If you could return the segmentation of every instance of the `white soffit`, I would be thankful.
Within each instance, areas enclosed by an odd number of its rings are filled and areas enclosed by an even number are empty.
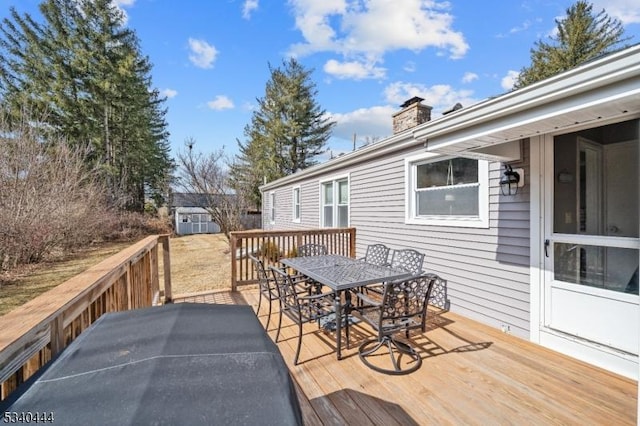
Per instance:
[[[452,155],[479,160],[485,160],[493,162],[514,162],[522,160],[522,142],[520,139],[508,142],[502,142],[484,147],[480,148],[471,149],[463,144],[452,146],[446,146],[437,150],[438,153]]]
[[[546,107],[538,108],[534,111],[525,112],[512,117],[505,117],[497,119],[489,123],[431,139],[427,137],[425,144],[428,151],[448,153],[479,149],[489,146],[549,133],[569,132],[573,128],[591,123],[596,126],[601,122],[617,118],[632,117],[640,113],[640,79],[632,83],[634,87],[628,87],[617,93],[612,93],[608,96],[597,99],[588,99],[593,96],[586,96],[581,99],[564,99]]]
[[[452,113],[449,119],[416,129],[413,134],[416,139],[423,141],[428,151],[448,153],[481,149],[488,146],[548,133],[557,133],[588,124],[618,118],[631,117],[640,113],[640,45],[618,53],[610,55],[549,79],[519,90]]]

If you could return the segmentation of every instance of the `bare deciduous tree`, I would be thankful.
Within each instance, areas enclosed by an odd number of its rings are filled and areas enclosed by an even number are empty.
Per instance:
[[[40,121],[32,120],[24,111],[21,120],[11,122],[6,114],[0,115],[0,270],[10,269],[19,264],[38,262],[55,249],[63,249],[84,244],[92,240],[100,229],[100,219],[105,210],[106,190],[99,182],[95,170],[87,169],[84,149],[72,148],[63,140],[47,138]]]
[[[192,139],[188,139],[185,144],[187,150],[177,153],[178,173],[178,186],[187,193],[198,194],[199,199],[204,201],[203,207],[211,216],[213,221],[219,225],[221,230],[229,240],[230,232],[244,229],[242,218],[247,214],[249,204],[245,195],[231,189],[229,172],[226,166],[224,153],[222,149],[206,155],[199,152],[195,153],[193,147],[196,142]]]

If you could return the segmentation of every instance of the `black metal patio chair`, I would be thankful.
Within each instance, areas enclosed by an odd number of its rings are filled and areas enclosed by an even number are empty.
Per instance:
[[[395,269],[403,270],[415,275],[419,274],[423,272],[424,254],[412,249],[397,249],[393,251],[390,262],[385,264]],[[383,292],[383,283],[379,284],[371,285],[365,287],[364,292],[369,293],[373,293],[381,296]]]
[[[422,272],[425,255],[413,249],[398,249],[393,251],[392,257],[389,266],[396,269],[404,270],[413,274],[418,274]]]
[[[297,247],[297,256],[304,257],[310,256],[327,255],[328,251],[326,245],[313,243],[307,243],[309,244],[304,244]]]
[[[297,365],[300,352],[303,332],[303,324],[313,322],[320,324],[320,319],[334,313],[334,293],[314,294],[301,294],[296,291],[296,286],[291,276],[285,271],[272,266],[270,268],[279,293],[280,307],[281,314],[285,315],[295,323],[298,327],[298,340],[294,364]],[[280,326],[277,332],[275,340],[277,344],[280,334]]]
[[[368,263],[379,265],[387,265],[390,251],[390,248],[383,244],[372,244],[367,246],[367,249],[364,257],[360,259]]]
[[[434,274],[421,274],[407,279],[384,284],[384,290],[381,300],[374,300],[364,293],[357,293],[357,297],[363,301],[364,306],[352,311],[353,315],[368,323],[377,333],[376,338],[365,341],[359,347],[359,356],[363,363],[374,370],[382,373],[395,375],[408,374],[420,368],[423,359],[407,341],[397,340],[396,335],[403,332],[407,340],[411,330],[418,329],[425,333],[428,303],[434,284],[439,277]],[[388,354],[390,358],[392,368],[386,367],[384,360]]]
[[[314,243],[307,243],[297,247],[297,256],[302,257],[314,256],[327,255],[328,251],[326,245]],[[314,293],[318,294],[322,293],[322,284],[314,280],[309,279],[308,282],[314,286]]]
[[[256,311],[257,316],[259,312],[263,298],[268,305],[268,318],[265,326],[265,330],[268,330],[270,320],[272,311],[272,302],[279,301],[279,297],[277,288],[275,282],[271,276],[270,278],[265,269],[264,264],[261,260],[251,254],[247,255],[252,264],[258,278],[259,290],[259,296],[258,305]],[[279,328],[281,321],[281,312],[279,312]]]
[[[265,328],[268,331],[272,310],[272,302],[280,300],[278,289],[272,274],[268,273],[262,260],[251,254],[247,255],[251,262],[258,278],[259,290],[259,296],[258,305],[256,309],[256,314],[258,316],[263,298],[268,304],[268,316]],[[311,294],[315,287],[302,276],[291,277],[297,294]],[[282,313],[279,309],[278,332],[281,326]]]

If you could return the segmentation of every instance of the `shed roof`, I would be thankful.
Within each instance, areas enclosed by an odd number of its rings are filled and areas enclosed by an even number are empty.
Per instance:
[[[173,193],[171,207],[206,207],[210,206],[211,200],[216,201],[223,195],[210,194],[198,193]]]

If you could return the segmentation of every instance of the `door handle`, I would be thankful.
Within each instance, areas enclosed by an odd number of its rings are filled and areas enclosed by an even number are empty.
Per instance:
[[[544,243],[544,247],[545,257],[549,257],[548,249],[550,244],[550,240],[549,239],[545,239]]]

